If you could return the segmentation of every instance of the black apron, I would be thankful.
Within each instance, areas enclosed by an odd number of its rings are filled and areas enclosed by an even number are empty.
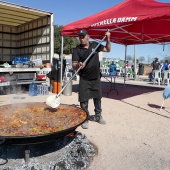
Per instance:
[[[79,86],[79,101],[82,102],[88,101],[88,100],[92,98],[97,99],[101,99],[102,97],[101,85],[100,76],[97,79],[93,80],[84,80],[81,76]]]

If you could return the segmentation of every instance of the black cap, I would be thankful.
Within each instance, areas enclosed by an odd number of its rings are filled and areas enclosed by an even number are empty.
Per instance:
[[[78,31],[78,36],[84,36],[88,34],[88,31],[86,29],[82,29]]]

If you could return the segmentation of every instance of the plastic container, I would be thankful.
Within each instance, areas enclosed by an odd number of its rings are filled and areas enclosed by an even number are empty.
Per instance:
[[[32,60],[32,61],[35,65],[37,67],[42,65],[42,59],[40,58],[38,59]]]
[[[72,94],[72,80],[66,87],[63,91],[63,94],[67,96],[73,95]],[[63,85],[65,86],[68,82],[70,78],[69,77],[65,77],[64,80]]]
[[[25,55],[24,58],[24,62],[29,62],[30,60],[29,56]]]
[[[15,57],[13,57],[12,60],[12,65],[15,65]]]
[[[117,75],[116,64],[115,66],[114,62],[112,62],[109,67],[109,76],[117,76]]]
[[[48,85],[44,84],[46,85],[43,85],[43,93],[44,95],[48,95],[49,93],[48,89]]]
[[[48,89],[48,85],[44,84],[46,85],[37,85],[38,95],[48,95],[49,93]]]
[[[30,61],[29,57],[26,55],[21,57],[21,61],[22,63],[26,63]]]
[[[18,56],[14,56],[12,59],[12,65],[15,65],[20,63],[20,57]]]
[[[34,82],[33,80],[32,82],[29,86],[29,95],[32,96],[37,96],[38,94],[38,90],[37,86]]]
[[[22,63],[21,58],[20,56],[16,56],[15,59],[15,64],[19,64]]]

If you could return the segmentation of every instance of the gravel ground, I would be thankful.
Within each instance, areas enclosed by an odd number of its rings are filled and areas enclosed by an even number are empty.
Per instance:
[[[165,86],[156,86],[151,84],[147,81],[127,81],[125,86],[123,85],[123,81],[117,78],[116,88],[118,91],[118,96],[113,90],[107,95],[109,88],[109,83],[102,79],[103,98],[102,99],[103,116],[107,123],[106,125],[101,125],[95,122],[89,122],[89,129],[83,129],[79,126],[76,130],[80,132],[86,136],[88,140],[95,144],[98,149],[98,153],[94,158],[88,169],[89,170],[131,170],[170,170],[170,130],[169,126],[170,122],[170,108],[168,99],[166,100],[162,111],[159,110],[163,100],[162,93]],[[25,102],[44,102],[47,96],[41,96],[31,97],[26,93],[16,93],[18,94],[4,95],[0,95],[0,105],[7,104]],[[61,96],[61,103],[66,104],[72,104],[79,105],[78,98],[78,83],[73,80],[73,91],[71,96]],[[89,110],[92,116],[94,114],[94,109],[92,100],[89,101]]]

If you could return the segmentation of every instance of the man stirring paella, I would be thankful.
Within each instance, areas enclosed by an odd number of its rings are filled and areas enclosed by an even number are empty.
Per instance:
[[[79,100],[81,108],[87,113],[88,117],[87,121],[86,121],[82,124],[82,128],[87,129],[88,129],[88,120],[90,120],[90,114],[88,110],[88,105],[89,99],[93,99],[94,105],[95,117],[95,121],[101,124],[106,124],[106,122],[103,118],[101,114],[102,114],[101,102],[102,94],[101,87],[99,61],[99,52],[101,51],[106,52],[110,52],[111,47],[110,42],[110,32],[108,31],[105,33],[106,37],[106,44],[105,46],[101,44],[100,44],[95,53],[94,53],[86,64],[84,62],[86,59],[98,45],[98,42],[93,41],[89,41],[90,36],[89,35],[87,30],[86,29],[82,29],[78,31],[78,35],[80,43],[80,45],[76,47],[73,51],[72,60],[72,65],[74,70],[76,70],[81,66],[83,67],[82,68],[79,73],[80,77],[79,86]]]

